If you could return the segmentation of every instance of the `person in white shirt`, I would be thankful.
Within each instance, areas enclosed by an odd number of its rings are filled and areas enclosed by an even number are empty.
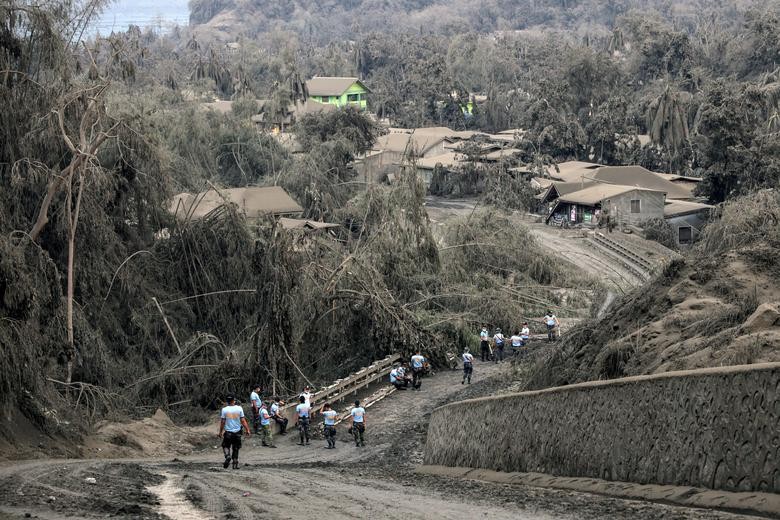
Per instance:
[[[424,356],[421,355],[420,351],[417,351],[415,355],[411,356],[411,363],[413,375],[412,380],[412,388],[415,390],[419,390],[421,386],[421,379],[424,369],[424,365],[426,360]]]
[[[332,408],[330,404],[325,404],[321,413],[323,415],[324,425],[324,433],[327,443],[326,449],[332,449],[336,448],[336,429],[335,424],[339,414],[334,410]]]
[[[463,377],[462,384],[465,384],[466,380],[470,385],[473,371],[474,356],[470,354],[469,349],[465,348],[462,355],[463,365]]]
[[[311,406],[312,402],[313,395],[314,395],[311,391],[309,386],[305,386],[303,392],[299,395],[304,398],[307,405]]]
[[[360,401],[356,400],[353,407],[350,412],[351,422],[351,426],[350,430],[352,433],[355,440],[356,447],[365,446],[364,436],[366,423],[365,418],[365,409],[360,405]]]
[[[515,356],[523,344],[522,338],[519,332],[520,331],[516,331],[510,338],[512,349]]]
[[[286,429],[288,424],[288,418],[281,415],[280,410],[280,406],[284,405],[284,401],[280,401],[278,397],[273,397],[273,401],[269,410],[272,419],[278,426],[279,424],[280,432],[279,430],[280,435],[287,435]]]
[[[523,342],[521,346],[525,346],[528,342],[530,337],[530,330],[527,322],[525,322],[521,330],[520,335]]]
[[[391,384],[398,390],[406,390],[408,384],[408,380],[404,377],[404,373],[402,367],[394,367],[390,372],[389,376]]]
[[[487,327],[483,327],[480,333],[480,345],[481,361],[489,360],[490,353],[489,342],[489,335]]]
[[[548,335],[548,341],[551,342],[555,340],[556,330],[559,325],[559,321],[557,317],[550,311],[548,311],[544,318],[545,323],[547,327]]]
[[[250,395],[250,401],[252,408],[254,433],[257,434],[259,433],[260,425],[260,411],[262,403],[262,399],[260,398],[261,389],[260,385],[256,385],[254,389]]]
[[[232,457],[233,469],[238,469],[238,456],[242,443],[241,435],[242,425],[245,430],[248,437],[251,436],[250,428],[245,418],[244,412],[242,407],[237,405],[233,396],[227,396],[226,400],[228,405],[221,409],[221,417],[218,435],[222,440],[222,446],[225,459],[224,461],[223,468],[227,469],[230,464]]]
[[[500,328],[496,328],[494,333],[493,340],[496,350],[494,357],[494,362],[496,363],[503,362],[504,356],[505,338],[502,333]]]
[[[311,407],[305,400],[303,394],[299,399],[300,403],[296,407],[297,423],[300,435],[300,440],[299,445],[309,445],[309,433],[310,423]]]

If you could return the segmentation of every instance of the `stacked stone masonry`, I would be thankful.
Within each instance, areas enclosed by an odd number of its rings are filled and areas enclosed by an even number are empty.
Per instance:
[[[756,491],[780,493],[780,363],[678,372],[588,383],[537,391],[453,403],[435,410],[432,414],[425,454],[425,464],[477,468],[508,472],[536,472],[561,476],[588,477],[645,484],[683,485],[733,491]]]

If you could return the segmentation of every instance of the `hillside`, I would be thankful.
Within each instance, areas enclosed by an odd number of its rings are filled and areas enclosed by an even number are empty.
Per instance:
[[[766,190],[752,196],[736,199],[724,207],[721,219],[707,227],[703,242],[682,260],[673,263],[656,279],[616,302],[602,321],[583,325],[563,339],[563,344],[547,348],[533,374],[528,388],[540,388],[586,381],[698,368],[780,361],[780,264],[776,262],[780,239],[780,193],[776,190]]]
[[[467,0],[332,0],[324,2],[301,0],[278,2],[267,0],[192,0],[190,22],[195,25],[205,25],[225,37],[242,33],[250,37],[276,30],[289,30],[305,36],[309,39],[325,40],[336,37],[347,37],[370,32],[406,32],[457,34],[472,31],[482,33],[497,31],[511,31],[542,27],[549,28],[575,29],[581,36],[604,34],[615,26],[616,19],[632,10],[652,11],[681,28],[692,30],[701,23],[699,13],[704,2],[693,0],[678,2],[631,0],[601,2],[594,0],[524,0],[509,2],[502,0],[488,0],[476,4]],[[740,11],[747,6],[765,6],[773,2],[737,0],[728,2],[706,3],[707,10],[724,25],[738,23]]]

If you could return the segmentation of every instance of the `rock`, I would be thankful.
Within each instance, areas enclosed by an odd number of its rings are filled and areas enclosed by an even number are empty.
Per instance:
[[[95,478],[91,477],[87,477],[85,480],[86,483],[89,484],[93,485],[97,484],[97,480]]]
[[[51,495],[47,497],[47,501],[52,502],[56,501],[56,497]]]
[[[760,305],[758,307],[750,317],[748,317],[742,326],[742,330],[749,333],[769,329],[775,327],[780,326],[780,302],[768,302]]]

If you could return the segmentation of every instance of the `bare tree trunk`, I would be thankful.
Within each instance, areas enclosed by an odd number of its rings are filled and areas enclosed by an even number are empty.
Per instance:
[[[80,169],[77,180],[78,186],[75,209],[72,209],[72,191],[73,171],[68,181],[67,207],[66,210],[68,221],[68,245],[67,298],[66,303],[68,348],[67,355],[67,369],[66,384],[72,383],[73,362],[76,357],[73,322],[73,306],[75,282],[75,274],[74,270],[75,256],[75,241],[81,202],[83,191],[84,179]]]

